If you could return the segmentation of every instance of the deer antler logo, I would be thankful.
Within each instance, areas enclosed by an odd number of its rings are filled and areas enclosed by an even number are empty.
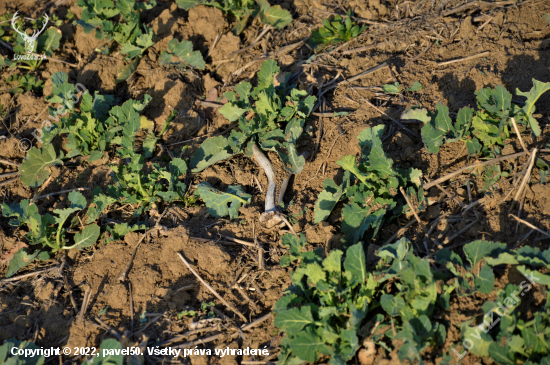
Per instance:
[[[18,17],[17,14],[18,14],[17,10],[13,17],[11,23],[14,30],[22,36],[25,42],[25,48],[26,52],[31,53],[34,51],[36,41],[38,37],[44,30],[47,24],[49,19],[46,13],[44,16],[45,20],[43,27],[40,31],[34,31],[32,35],[32,36],[27,35],[26,33],[19,30],[17,28],[15,23]]]

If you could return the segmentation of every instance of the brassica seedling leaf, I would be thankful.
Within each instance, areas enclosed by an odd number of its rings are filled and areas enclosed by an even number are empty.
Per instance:
[[[238,211],[243,204],[250,204],[252,196],[244,192],[244,191],[240,185],[233,185],[229,186],[226,193],[220,191],[214,188],[208,182],[202,182],[197,187],[196,195],[197,193],[205,203],[209,213],[216,217],[223,217],[229,215],[232,220],[238,217]]]
[[[531,130],[534,135],[538,137],[541,133],[541,129],[539,125],[537,120],[532,116],[535,111],[535,104],[542,94],[549,90],[550,90],[550,82],[546,83],[538,81],[533,78],[533,85],[532,89],[528,92],[523,92],[516,88],[516,93],[517,95],[526,97],[525,105],[522,109],[527,117]]]
[[[59,156],[56,153],[53,145],[49,144],[41,148],[33,147],[27,154],[19,170],[21,174],[21,182],[28,187],[34,188],[39,186],[50,176],[51,172],[50,167],[54,165],[62,165],[63,152],[61,152]]]

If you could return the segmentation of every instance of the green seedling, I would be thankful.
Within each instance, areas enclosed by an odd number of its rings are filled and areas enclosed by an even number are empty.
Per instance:
[[[205,66],[205,63],[200,51],[193,51],[193,44],[189,41],[184,41],[180,42],[176,39],[172,39],[168,44],[168,49],[162,52],[160,56],[159,63],[161,66],[166,65],[171,65],[185,68],[185,66],[204,70]]]
[[[310,44],[316,48],[324,47],[329,45],[348,41],[355,38],[367,28],[366,26],[360,27],[351,20],[352,15],[350,10],[345,18],[336,14],[331,22],[328,18],[323,20],[323,26],[316,31],[312,31],[312,36],[310,39]]]
[[[19,250],[10,262],[8,267],[7,276],[15,274],[18,270],[27,265],[35,259],[45,259],[49,258],[48,252],[55,252],[62,249],[69,249],[76,248],[81,249],[92,246],[98,239],[100,231],[99,226],[92,224],[86,226],[79,232],[74,235],[73,242],[69,246],[68,231],[64,224],[72,214],[86,208],[86,200],[80,192],[74,191],[68,195],[70,204],[69,208],[53,210],[54,215],[49,214],[41,215],[38,212],[38,207],[28,200],[23,200],[21,203],[8,205],[4,203],[2,207],[2,215],[14,218],[10,221],[10,225],[15,227],[26,226],[28,230],[26,237],[30,245],[40,245],[48,250],[44,251],[36,250],[34,254],[29,255],[25,248]]]
[[[174,120],[179,111],[174,110],[165,122],[161,131],[158,136],[155,136],[154,132],[149,132],[143,144],[144,158],[151,158],[156,146],[156,142],[161,139],[168,129],[170,122]]]
[[[400,94],[400,85],[397,81],[393,84],[386,84],[382,86],[384,93],[392,95],[399,94]],[[415,81],[411,87],[405,89],[405,91],[410,92],[415,92],[419,91],[423,88],[422,84],[418,81]]]
[[[279,5],[271,6],[267,0],[217,0],[175,0],[180,8],[188,10],[198,5],[203,5],[216,7],[226,14],[234,17],[237,23],[233,29],[236,35],[239,35],[246,27],[250,18],[259,17],[263,24],[274,26],[277,29],[282,29],[292,22],[292,16],[287,10],[283,9]]]
[[[223,217],[229,215],[230,219],[237,219],[240,207],[244,204],[250,204],[252,196],[244,192],[244,191],[240,185],[232,185],[227,188],[227,192],[222,192],[214,188],[208,182],[203,182],[198,185],[195,195],[199,196],[205,202],[208,212],[215,217]]]
[[[116,98],[110,95],[104,96],[97,93],[92,97],[87,90],[80,94],[82,98],[78,112],[75,108],[74,99],[77,95],[74,85],[68,83],[68,75],[63,72],[57,72],[52,77],[52,94],[45,99],[49,102],[61,105],[56,109],[49,107],[50,118],[60,122],[43,126],[42,144],[50,144],[54,137],[58,135],[66,135],[68,142],[64,147],[69,151],[64,158],[70,158],[81,155],[90,156],[87,161],[91,162],[103,157],[105,151],[109,150],[111,145],[123,145],[132,141],[140,126],[140,119],[139,114],[152,98],[146,94],[143,102],[128,100],[121,106],[113,106],[116,102]],[[59,111],[69,114],[60,118]]]
[[[97,0],[78,0],[77,5],[83,8],[81,19],[75,23],[84,28],[85,33],[89,33],[95,29],[95,35],[97,39],[104,40],[108,42],[114,41],[121,45],[120,53],[127,55],[126,60],[132,60],[128,66],[120,72],[116,81],[118,83],[125,81],[136,69],[145,51],[154,44],[154,33],[151,28],[140,23],[140,10],[149,10],[156,6],[156,1],[152,0],[148,2],[137,3],[133,0],[118,0],[116,6],[112,0],[95,1]],[[120,14],[120,22],[112,19]]]
[[[153,164],[151,171],[144,173],[144,155],[134,154],[129,159],[129,163],[118,166],[114,165],[110,166],[113,172],[111,174],[112,178],[115,184],[107,187],[108,198],[103,194],[98,192],[97,199],[102,202],[102,207],[110,204],[116,202],[123,204],[138,204],[141,206],[133,214],[137,216],[152,203],[156,203],[162,201],[169,203],[184,197],[186,186],[183,182],[179,181],[179,176],[185,175],[187,171],[187,167],[184,161],[178,158],[173,159],[169,164],[168,169],[164,168],[157,164]],[[101,213],[98,208],[95,214]],[[94,203],[96,200],[96,196],[94,196]],[[168,184],[164,183],[168,180]]]
[[[366,338],[389,353],[396,350],[399,360],[423,364],[425,352],[443,351],[451,323],[440,320],[450,315],[451,305],[463,297],[477,298],[481,295],[496,293],[496,301],[488,301],[482,305],[485,315],[481,321],[474,319],[455,325],[460,329],[463,339],[476,339],[475,345],[467,350],[480,357],[490,357],[498,364],[542,364],[550,359],[550,306],[547,301],[529,320],[525,320],[522,312],[517,310],[524,295],[535,285],[540,285],[543,292],[550,284],[550,275],[541,273],[550,269],[550,249],[543,252],[529,246],[513,251],[504,244],[480,240],[465,244],[462,256],[445,248],[438,251],[432,260],[418,257],[407,239],[403,238],[396,242],[379,248],[376,253],[378,260],[371,268],[366,264],[362,241],[348,248],[345,257],[341,250],[333,250],[323,259],[322,247],[312,251],[304,250],[306,243],[305,237],[287,234],[282,237],[282,244],[289,248],[289,254],[281,258],[282,267],[297,264],[291,275],[292,284],[272,309],[276,316],[273,324],[286,334],[281,343],[280,364],[314,363],[322,357],[330,364],[344,364],[354,356],[359,348],[359,338]],[[494,267],[503,264],[514,265],[525,278],[519,286],[511,284],[502,289],[496,289]],[[461,354],[453,348],[441,360],[441,364],[449,364]],[[402,343],[399,348],[394,348],[397,341]]]
[[[465,143],[469,154],[480,154],[484,156],[499,154],[500,147],[504,146],[505,139],[510,137],[510,131],[513,130],[511,117],[520,125],[524,125],[529,128],[534,136],[540,136],[541,129],[537,120],[533,117],[536,102],[544,92],[550,90],[550,83],[544,83],[533,79],[533,88],[528,92],[522,92],[517,88],[516,94],[527,98],[524,107],[512,103],[512,96],[503,85],[499,85],[493,89],[487,88],[476,91],[478,111],[468,107],[461,108],[454,123],[449,114],[449,109],[444,105],[438,102],[434,113],[429,112],[425,109],[409,109],[402,115],[402,119],[416,119],[425,123],[421,133],[428,152],[438,154],[441,144],[461,141]]]
[[[383,150],[381,138],[385,127],[381,125],[376,127],[364,129],[358,136],[359,144],[361,148],[361,157],[359,161],[352,155],[343,157],[336,163],[345,170],[342,184],[338,185],[331,179],[326,179],[323,184],[324,189],[320,194],[315,206],[314,223],[318,223],[328,218],[333,209],[340,200],[348,200],[342,211],[343,220],[342,225],[342,231],[345,235],[343,241],[346,247],[361,240],[368,230],[370,238],[374,238],[383,224],[402,214],[409,208],[398,189],[404,188],[411,200],[417,203],[416,209],[422,211],[427,207],[427,201],[420,186],[421,171],[413,168],[405,169],[394,168],[392,160],[386,156]]]
[[[144,224],[140,224],[130,225],[126,223],[120,223],[118,224],[114,224],[113,227],[108,226],[106,231],[110,233],[110,236],[106,238],[104,243],[106,244],[110,242],[124,239],[125,235],[131,232],[142,230],[146,230],[147,226]],[[95,210],[91,210],[93,209],[89,207],[88,214],[89,221],[95,221],[95,215],[104,200],[100,201],[96,199],[94,204],[98,204]],[[94,197],[98,197],[102,192],[100,188],[96,187],[94,190]]]
[[[17,86],[11,89],[11,93],[22,93],[26,91],[32,91],[37,94],[41,94],[44,86],[44,82],[42,80],[38,80],[36,77],[28,75],[24,75],[20,77],[15,75],[11,75],[6,80],[7,85],[12,82],[17,82]]]
[[[234,91],[225,93],[225,97],[230,101],[218,110],[223,115],[231,122],[238,122],[238,129],[234,129],[229,137],[218,136],[205,140],[190,159],[190,166],[193,172],[199,172],[211,165],[240,153],[244,153],[248,156],[252,156],[252,144],[258,144],[262,150],[270,150],[278,153],[287,171],[297,174],[301,172],[305,164],[305,158],[297,154],[296,142],[302,134],[305,119],[310,113],[316,100],[314,96],[308,95],[306,91],[300,91],[293,85],[288,84],[289,75],[285,75],[285,80],[275,87],[273,80],[280,70],[275,61],[269,60],[263,63],[258,74],[258,84],[253,90],[251,83],[243,82],[236,86]]]

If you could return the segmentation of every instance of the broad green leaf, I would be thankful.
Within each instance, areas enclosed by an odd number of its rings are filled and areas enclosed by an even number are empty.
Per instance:
[[[93,246],[99,237],[100,233],[100,229],[98,225],[92,224],[87,226],[80,232],[75,234],[74,238],[75,244],[70,248],[82,249],[88,247]]]
[[[283,152],[282,149],[278,149],[277,151],[283,163],[285,170],[293,174],[297,174],[301,173],[305,165],[305,159],[303,155],[299,155],[296,149],[296,145],[293,143],[286,143],[286,141],[283,145],[284,149],[286,149],[287,153]]]
[[[408,120],[417,120],[421,121],[425,123],[429,123],[431,121],[431,117],[428,114],[428,113],[427,109],[423,108],[412,108],[407,110],[402,114],[401,119]]]
[[[481,357],[488,356],[489,354],[489,347],[493,340],[491,336],[478,328],[478,326],[470,327],[473,320],[470,320],[465,322],[459,323],[458,326],[461,330],[462,337],[464,341],[468,344],[474,344],[469,350],[474,354]]]
[[[515,365],[516,363],[517,362],[513,361],[507,356],[508,352],[508,347],[503,347],[494,342],[492,342],[489,346],[488,350],[489,354],[494,361],[498,364],[509,365]]]
[[[390,316],[394,317],[398,315],[402,312],[405,307],[405,303],[402,297],[385,294],[381,296],[380,303],[382,307]]]
[[[345,171],[342,185],[337,186],[332,179],[326,179],[323,184],[324,189],[319,195],[314,208],[314,224],[317,224],[328,218],[330,214],[340,199],[346,192],[349,186],[350,176],[350,171]]]
[[[117,75],[116,84],[120,83],[128,79],[135,71],[141,59],[141,57],[137,57],[131,62]]]
[[[495,277],[491,268],[486,263],[480,271],[479,275],[474,278],[475,285],[477,290],[482,294],[488,294],[492,292],[494,288]]]
[[[478,262],[485,258],[490,257],[496,258],[502,252],[506,251],[506,245],[502,243],[491,242],[489,241],[477,240],[464,245],[464,251],[468,260],[470,263],[472,268],[475,267]]]
[[[38,249],[33,255],[29,255],[26,248],[22,248],[16,252],[13,256],[8,265],[6,273],[6,277],[11,277],[16,273],[22,268],[33,262],[40,252]]]
[[[341,271],[341,261],[343,254],[343,252],[339,250],[332,250],[323,261],[322,265],[323,265],[324,270],[325,270],[330,273],[340,273]]]
[[[208,182],[203,182],[198,185],[196,193],[205,203],[209,213],[216,217],[221,217],[229,215],[232,220],[238,217],[238,211],[242,204],[250,204],[251,199],[251,195],[245,193],[240,185],[235,185],[229,186],[226,193],[224,193],[214,188]]]
[[[75,94],[75,85],[68,83],[68,75],[63,72],[56,72],[52,77],[52,91],[50,95],[46,97],[46,101],[53,103],[58,103],[63,104],[66,108],[70,109],[74,109],[74,102],[73,98]]]
[[[86,205],[86,200],[84,196],[80,192],[76,191],[73,191],[69,193],[68,198],[71,204],[70,203],[70,208],[79,208],[79,210],[85,209]]]
[[[222,136],[216,136],[218,137],[209,138],[203,142],[197,151],[190,157],[190,166],[193,173],[199,172],[205,169],[209,166],[233,156],[228,140]]]
[[[292,333],[297,333],[303,329],[306,325],[314,323],[314,319],[311,311],[311,307],[307,306],[303,306],[300,308],[294,308],[287,310],[285,310],[277,314],[274,321],[274,325],[282,330]]]
[[[290,249],[290,253],[295,256],[299,256],[302,252],[302,248],[305,247],[306,243],[306,239],[304,235],[300,233],[300,237],[293,234],[287,233],[289,234],[285,234],[282,236],[282,240],[281,242],[283,246],[291,248]]]
[[[411,87],[404,90],[412,92],[420,91],[423,87],[423,86],[419,81],[415,81]]]
[[[443,104],[439,102],[437,103],[433,120],[434,126],[436,129],[445,133],[454,132],[455,130],[452,124],[452,121],[449,115],[448,107]]]
[[[549,90],[550,90],[550,82],[546,83],[538,81],[533,78],[533,85],[532,89],[528,92],[522,92],[518,89],[516,89],[516,94],[527,98],[525,105],[522,109],[527,117],[529,123],[533,134],[538,137],[541,133],[541,129],[539,125],[537,120],[532,116],[535,111],[535,104],[542,94]]]
[[[124,357],[121,353],[122,345],[117,340],[113,339],[106,339],[108,340],[103,340],[98,351],[98,356],[94,356],[91,365],[123,365],[124,361]],[[107,356],[103,357],[105,353]]]
[[[353,282],[360,283],[365,283],[367,279],[366,263],[364,250],[362,242],[360,242],[350,247],[349,247],[346,253],[346,258],[344,262],[344,267],[347,274],[352,274]]]
[[[120,53],[129,55],[124,59],[129,60],[143,53],[143,49],[140,47],[132,44],[128,41],[122,45],[121,50],[120,48]]]
[[[38,47],[39,52],[45,52],[48,56],[52,56],[53,54],[52,50],[58,49],[60,45],[60,41],[62,37],[62,34],[60,30],[52,27],[51,26],[48,30],[37,39]]]
[[[88,159],[88,162],[92,162],[100,159],[103,158],[104,155],[103,152],[99,151],[92,151]]]
[[[217,110],[227,119],[231,122],[238,120],[246,111],[246,109],[239,108],[238,106],[233,104],[234,103],[226,103],[226,104]]]
[[[100,187],[95,187],[93,191],[93,198],[92,203],[96,206],[89,206],[87,213],[88,218],[87,222],[88,224],[94,222],[108,206],[116,201],[116,199],[104,194]]]
[[[301,359],[313,363],[318,359],[319,352],[326,353],[329,349],[322,338],[317,334],[310,325],[303,330],[296,334],[296,335],[289,345],[293,353]]]
[[[320,281],[325,281],[326,279],[326,275],[322,268],[319,264],[315,262],[316,263],[311,263],[306,265],[306,274],[308,277],[310,282],[315,285],[316,284]]]
[[[287,26],[292,22],[292,16],[288,10],[282,9],[280,5],[271,6],[267,11],[260,12],[260,17],[263,23],[268,24],[278,29],[282,29]]]
[[[402,261],[410,251],[410,242],[404,237],[394,243],[386,245],[377,250],[377,256],[383,258],[387,257],[392,258],[398,261]]]
[[[370,128],[366,128],[361,131],[357,137],[362,153],[362,159],[366,156],[370,155],[372,149],[377,146],[381,146],[382,144],[381,138],[382,138],[384,132],[385,126],[383,124]]]
[[[411,364],[412,363],[413,363],[415,359],[420,359],[420,354],[416,346],[410,342],[405,342],[399,350],[398,352],[398,356],[399,360],[409,360]]]
[[[382,86],[384,93],[389,94],[398,94],[399,92],[399,86],[400,86],[398,82],[393,83],[395,84],[386,84]]]
[[[456,136],[459,138],[463,137],[463,133],[467,130],[468,130],[471,124],[473,116],[475,112],[472,108],[466,107],[464,107],[459,110],[455,124],[455,128],[459,134],[459,135]]]
[[[131,226],[126,223],[122,223],[118,224],[115,224],[112,228],[108,226],[107,231],[112,235],[104,241],[107,243],[116,240],[122,240],[127,233],[139,230],[146,230],[148,226],[142,225],[138,225],[138,224]]]
[[[395,175],[395,173],[392,167],[393,163],[393,160],[387,157],[384,152],[380,143],[373,146],[368,157],[368,164],[369,162],[368,171],[371,172],[373,171],[378,173],[378,177],[385,178]]]
[[[345,170],[349,171],[352,173],[360,180],[365,184],[368,185],[368,176],[362,172],[358,169],[355,156],[351,155],[347,155],[349,156],[343,156],[340,160],[335,163],[340,166]]]
[[[189,10],[195,6],[200,4],[203,2],[200,0],[176,0],[176,4],[177,4],[179,8],[181,8],[185,10]]]
[[[345,205],[342,211],[343,220],[342,227],[342,231],[345,235],[346,244],[353,244],[361,240],[366,230],[377,225],[381,220],[385,212],[384,208],[372,213],[371,214],[370,209],[361,208],[356,202]]]
[[[144,156],[145,158],[149,158],[152,157],[156,147],[157,137],[153,134],[155,133],[148,133],[148,134],[142,145],[143,146]]]
[[[29,150],[19,170],[21,174],[21,182],[28,187],[34,188],[39,186],[50,176],[51,172],[50,167],[54,165],[62,165],[63,152],[57,157],[53,144],[49,144],[39,149],[34,147]]]
[[[471,156],[473,154],[477,154],[481,151],[482,147],[477,138],[473,138],[471,139],[466,141],[466,145],[468,152]]]
[[[550,275],[545,275],[535,270],[531,270],[523,265],[517,267],[517,270],[527,278],[528,278],[532,285],[533,284],[537,284],[541,285],[550,286]]]
[[[514,254],[507,252],[502,252],[496,257],[487,257],[486,260],[486,264],[492,266],[494,266],[502,264],[507,264],[514,265],[519,263],[516,259],[515,254]]]
[[[443,137],[445,134],[445,132],[437,129],[433,126],[431,122],[425,124],[421,130],[422,138],[426,146],[429,153],[439,153],[439,148],[443,143]]]
[[[30,218],[38,213],[38,208],[36,204],[31,204],[29,199],[23,199],[19,204],[15,203],[9,204],[3,203],[2,208],[2,215],[5,217],[17,217],[9,221],[9,225],[16,227],[26,224],[30,224]]]
[[[270,59],[265,61],[262,65],[258,74],[258,86],[254,90],[254,94],[257,95],[260,90],[264,90],[269,88],[273,86],[273,78],[280,70],[275,60]]]
[[[204,60],[200,51],[193,51],[193,45],[191,41],[183,41],[181,42],[174,38],[168,44],[168,48],[173,55],[177,57],[191,67],[196,68],[202,70],[205,68],[205,64]],[[166,55],[165,57],[161,57],[161,64],[166,63],[168,59]]]
[[[234,88],[235,92],[239,95],[239,98],[241,102],[248,102],[248,98],[250,97],[252,86],[249,82],[241,82]]]

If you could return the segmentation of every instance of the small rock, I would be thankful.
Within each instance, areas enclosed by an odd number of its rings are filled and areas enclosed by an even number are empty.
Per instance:
[[[425,216],[427,220],[431,220],[437,218],[440,214],[441,210],[440,206],[436,204],[429,207],[428,207],[427,211],[426,216]]]
[[[33,322],[30,317],[29,317],[25,315],[20,315],[15,319],[14,324],[19,327],[24,328],[30,328],[33,324]]]
[[[501,151],[502,155],[506,155],[515,153],[516,152],[514,148],[511,144],[507,144]]]
[[[406,135],[399,132],[396,136],[396,141],[397,145],[403,148],[405,148],[410,146],[414,143],[413,142],[410,137],[409,137]]]

